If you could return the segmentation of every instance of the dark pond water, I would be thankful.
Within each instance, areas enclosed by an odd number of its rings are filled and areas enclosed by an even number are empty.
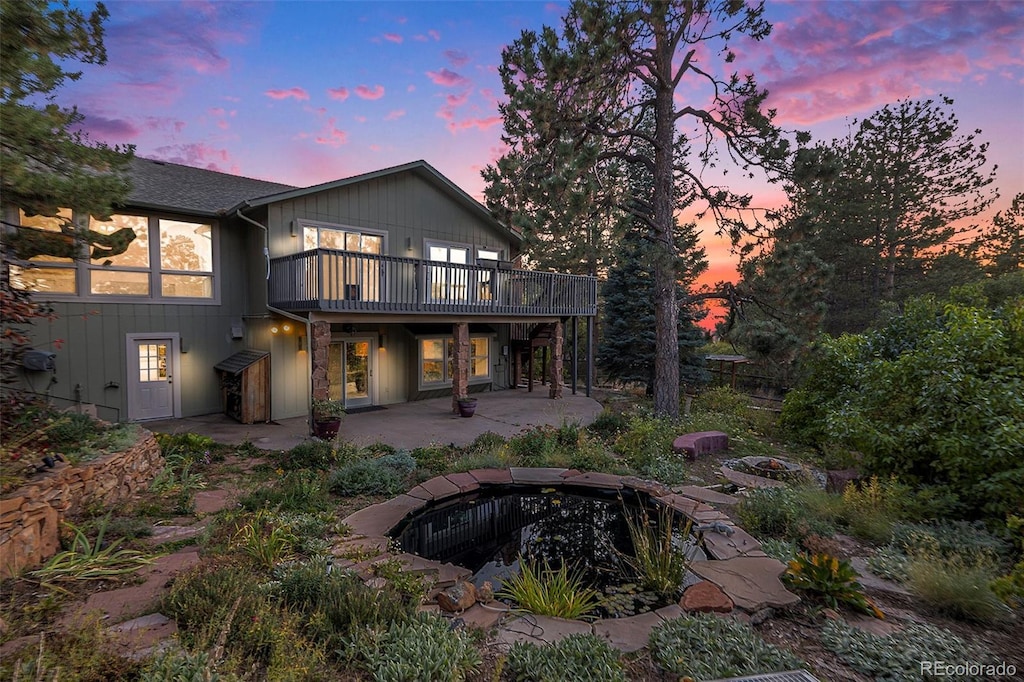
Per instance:
[[[583,494],[548,488],[544,489],[501,489],[463,496],[415,515],[405,526],[397,528],[395,537],[403,550],[432,560],[460,565],[474,572],[473,582],[479,585],[488,580],[498,590],[503,577],[519,572],[520,556],[539,562],[546,559],[554,570],[565,564],[580,573],[586,583],[610,593],[634,580],[620,554],[632,554],[632,545],[624,513],[639,515],[646,501],[636,497],[623,499],[614,494]],[[657,519],[657,512],[649,512],[652,523]]]

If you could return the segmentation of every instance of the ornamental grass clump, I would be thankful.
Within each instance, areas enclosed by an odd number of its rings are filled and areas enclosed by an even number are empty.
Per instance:
[[[657,522],[652,522],[645,508],[637,514],[624,514],[633,547],[633,555],[621,554],[623,561],[630,567],[645,590],[654,592],[663,597],[674,596],[680,589],[690,562],[684,547],[677,545],[674,530],[674,513],[671,508],[664,506],[659,509]],[[688,520],[682,532],[682,538],[689,538],[692,522]]]
[[[569,619],[577,619],[588,614],[600,606],[602,600],[599,592],[591,587],[584,585],[578,573],[572,571],[564,564],[557,570],[553,570],[545,558],[540,568],[535,561],[530,561],[520,557],[520,572],[506,579],[498,596],[510,599],[516,603],[520,609],[534,614]]]
[[[92,542],[81,529],[68,522],[63,524],[73,532],[70,549],[60,552],[54,556],[41,568],[30,573],[43,584],[54,588],[58,582],[72,582],[80,580],[103,580],[131,573],[146,565],[150,565],[153,561],[137,550],[127,549],[119,549],[120,540],[104,546],[104,538],[109,520],[109,515],[99,524],[97,538]]]

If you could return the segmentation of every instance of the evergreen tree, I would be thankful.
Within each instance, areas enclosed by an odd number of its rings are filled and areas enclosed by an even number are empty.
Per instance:
[[[701,62],[709,54],[721,55],[725,65],[736,59],[727,44],[736,33],[760,40],[771,30],[763,18],[763,3],[750,6],[730,0],[687,2],[680,0],[574,0],[563,21],[561,34],[547,26],[539,33],[527,31],[504,51],[500,72],[508,101],[501,106],[508,152],[485,171],[487,203],[507,222],[521,228],[532,243],[540,246],[589,240],[619,224],[610,210],[623,211],[648,230],[651,249],[643,251],[652,274],[655,323],[654,408],[659,415],[679,415],[678,262],[675,215],[679,207],[697,205],[715,215],[720,229],[738,239],[745,227],[741,217],[751,198],[705,182],[701,170],[715,164],[722,147],[741,167],[775,163],[784,158],[787,147],[761,106],[766,96],[750,75],[718,75],[720,64]],[[634,197],[624,179],[629,165],[645,166],[652,179],[650,193]],[[691,77],[687,88],[702,83],[708,90],[685,105],[676,102],[683,77]],[[694,148],[677,144],[680,132]],[[645,119],[653,122],[653,134],[645,126]],[[638,154],[640,140],[647,146]]]
[[[1008,210],[999,212],[993,217],[991,226],[982,232],[978,245],[988,272],[994,276],[1020,271],[1024,266],[1024,191],[1014,197]]]
[[[32,215],[58,216],[58,208],[67,207],[104,219],[127,195],[129,188],[125,173],[133,148],[92,144],[74,128],[83,118],[76,108],[63,108],[54,103],[55,91],[67,80],[77,80],[82,72],[66,70],[68,62],[104,64],[103,23],[109,15],[101,2],[88,15],[67,1],[51,3],[46,0],[3,0],[0,5],[0,195],[5,203]],[[82,257],[84,244],[92,244],[92,257],[121,254],[136,235],[129,228],[109,236],[88,230],[88,224],[77,225],[63,219],[61,232],[50,232],[4,223],[0,255],[0,317],[3,347],[2,376],[9,382],[29,341],[27,327],[35,319],[51,316],[51,311],[25,291],[11,286],[11,266],[26,265],[25,260],[39,254]]]

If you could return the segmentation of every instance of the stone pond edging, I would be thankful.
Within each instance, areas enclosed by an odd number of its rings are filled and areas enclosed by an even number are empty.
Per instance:
[[[786,607],[800,600],[779,581],[786,565],[765,555],[759,542],[702,499],[718,496],[687,486],[674,491],[660,483],[633,477],[558,468],[513,468],[503,469],[479,469],[435,477],[392,499],[357,510],[342,521],[352,532],[333,549],[336,556],[348,555],[357,550],[381,553],[374,558],[360,563],[348,562],[346,567],[359,572],[372,581],[372,564],[397,558],[407,571],[432,576],[435,589],[443,589],[471,576],[469,569],[449,563],[438,563],[409,553],[391,553],[389,533],[407,518],[430,504],[486,487],[504,485],[557,486],[563,488],[593,488],[613,491],[626,489],[647,494],[656,504],[668,506],[702,528],[704,548],[711,560],[693,563],[690,570],[725,593],[742,613],[755,614],[767,608]],[[517,641],[553,642],[576,632],[593,632],[625,652],[641,648],[653,626],[686,613],[676,604],[661,609],[624,618],[600,620],[592,623],[526,615],[500,626],[498,640],[508,645]],[[466,623],[483,627],[495,626],[508,612],[507,608],[478,604],[461,614]]]
[[[0,579],[16,576],[23,570],[37,567],[60,550],[59,538],[61,522],[91,506],[112,507],[129,499],[132,495],[148,486],[155,475],[164,465],[161,449],[151,432],[140,428],[139,438],[131,448],[73,466],[59,461],[53,469],[45,469],[31,482],[0,498]]]

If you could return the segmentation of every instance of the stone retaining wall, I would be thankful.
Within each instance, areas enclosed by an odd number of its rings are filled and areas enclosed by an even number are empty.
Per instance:
[[[62,519],[79,513],[88,507],[112,507],[127,500],[137,491],[145,489],[164,464],[160,448],[151,431],[141,430],[139,440],[132,448],[75,466],[58,463],[56,468],[39,473],[32,482],[4,496],[0,501],[0,579],[16,575],[26,569],[37,567],[60,550],[59,535]]]

